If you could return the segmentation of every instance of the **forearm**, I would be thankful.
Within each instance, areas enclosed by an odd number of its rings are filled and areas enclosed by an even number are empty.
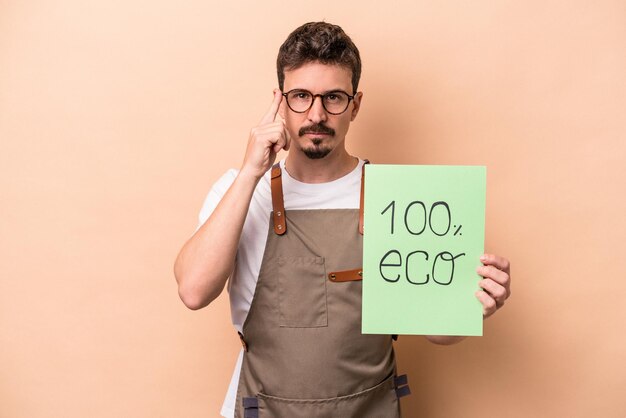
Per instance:
[[[216,298],[222,291],[229,276],[233,269],[239,241],[252,196],[258,180],[253,176],[240,173],[219,203],[209,218],[184,245],[177,257],[174,267],[174,272],[178,286],[179,295],[186,306],[192,309],[199,309],[206,306]]]
[[[275,121],[283,97],[280,89],[274,89],[272,104],[258,125],[251,130],[242,168],[234,181],[209,218],[184,245],[175,261],[174,272],[178,285],[178,292],[185,305],[191,309],[199,309],[207,305],[221,293],[227,280],[233,269],[241,234],[252,196],[260,178],[269,170],[276,158],[277,153],[282,149],[289,150],[289,136],[282,121]]]

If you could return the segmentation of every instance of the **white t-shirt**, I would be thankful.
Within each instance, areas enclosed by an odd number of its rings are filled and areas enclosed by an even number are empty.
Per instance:
[[[259,182],[252,197],[248,213],[244,224],[236,258],[235,267],[228,283],[232,321],[236,330],[241,332],[253,298],[267,238],[271,209],[270,171],[268,171]],[[284,167],[284,160],[280,161],[282,176],[285,210],[306,209],[358,208],[360,201],[360,189],[363,160],[359,160],[357,167],[345,176],[330,182],[313,184],[303,183],[291,177]],[[199,227],[207,220],[235,179],[238,173],[236,169],[230,169],[215,183],[206,198],[199,215]],[[234,413],[239,375],[244,351],[240,352],[221,412],[223,417],[233,417]]]

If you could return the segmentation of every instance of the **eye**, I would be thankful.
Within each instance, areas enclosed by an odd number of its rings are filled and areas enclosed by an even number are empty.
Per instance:
[[[311,95],[309,92],[303,91],[295,91],[297,92],[293,92],[290,94],[290,98],[294,100],[302,100],[302,101],[310,99]]]
[[[331,92],[324,95],[324,99],[326,103],[340,103],[344,102],[346,99],[346,95],[340,92]]]

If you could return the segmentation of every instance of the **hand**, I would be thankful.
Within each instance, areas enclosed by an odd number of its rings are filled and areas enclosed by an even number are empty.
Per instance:
[[[257,180],[262,177],[275,161],[277,153],[282,149],[288,150],[290,143],[290,137],[283,121],[281,120],[276,121],[276,116],[283,97],[280,90],[275,89],[273,100],[267,112],[258,125],[251,130],[242,168],[241,173],[252,175]]]
[[[496,255],[484,254],[480,258],[483,265],[476,269],[477,273],[484,278],[478,284],[483,289],[476,292],[476,296],[483,305],[483,319],[490,316],[503,306],[506,300],[511,295],[510,286],[510,264],[508,259]]]

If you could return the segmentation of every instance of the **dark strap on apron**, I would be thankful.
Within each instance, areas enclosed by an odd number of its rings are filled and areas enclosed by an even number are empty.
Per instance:
[[[282,186],[282,172],[279,163],[277,163],[272,167],[271,174],[271,189],[273,213],[274,232],[278,235],[283,235],[286,231],[285,213]]]
[[[410,389],[408,385],[408,379],[406,374],[400,376],[396,376],[394,379],[394,385],[396,392],[397,397],[400,398],[408,395],[411,393]]]
[[[274,231],[277,235],[283,235],[286,231],[285,213],[282,182],[282,171],[280,167],[280,162],[273,165],[271,172],[271,189],[273,213]],[[360,199],[359,214],[359,233],[363,236],[364,203],[364,184],[365,164],[371,163],[366,159],[362,168]]]
[[[255,397],[243,397],[244,417],[245,418],[258,418],[258,399]]]

